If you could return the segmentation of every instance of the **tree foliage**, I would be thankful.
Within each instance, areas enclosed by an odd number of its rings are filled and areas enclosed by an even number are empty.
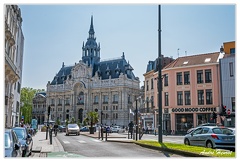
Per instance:
[[[24,116],[24,123],[31,123],[32,115],[32,111],[33,103],[32,105],[33,99],[34,97],[37,92],[41,92],[46,90],[42,89],[35,89],[28,87],[25,87],[21,88],[20,102],[21,104],[21,115]]]
[[[87,124],[91,125],[92,128],[94,124],[95,125],[97,122],[98,124],[99,118],[98,113],[94,111],[89,112],[87,113],[87,117],[84,119],[84,123],[89,123]]]

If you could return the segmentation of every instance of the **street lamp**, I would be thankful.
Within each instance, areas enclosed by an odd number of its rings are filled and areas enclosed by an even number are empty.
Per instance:
[[[49,121],[50,111],[51,108],[49,104],[48,109],[48,114],[47,123],[46,136],[46,141],[48,137]]]
[[[159,5],[158,8],[158,15],[159,21],[158,19],[159,24],[158,35],[158,76],[159,80],[158,85],[158,114],[159,118],[158,129],[158,142],[161,143],[162,143],[162,93],[161,89],[162,89],[161,68],[161,5]]]

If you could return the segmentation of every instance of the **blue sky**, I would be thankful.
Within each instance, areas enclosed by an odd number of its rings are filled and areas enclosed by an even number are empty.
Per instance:
[[[158,55],[158,4],[32,4],[31,3],[18,4],[21,9],[23,21],[22,29],[24,34],[25,40],[23,66],[22,87],[30,87],[36,89],[46,89],[47,82],[52,80],[61,67],[63,62],[67,65],[72,65],[80,60],[82,56],[82,44],[87,41],[91,17],[92,14],[96,40],[101,46],[101,58],[102,60],[120,57],[124,51],[126,60],[131,64],[134,69],[135,76],[139,77],[142,85],[144,80],[143,74],[146,72],[146,67],[149,60],[155,60]],[[233,4],[161,4],[162,44],[162,55],[176,59],[178,56],[178,47],[179,49],[179,56],[191,55],[215,52],[219,50],[223,42],[236,41],[236,6]]]

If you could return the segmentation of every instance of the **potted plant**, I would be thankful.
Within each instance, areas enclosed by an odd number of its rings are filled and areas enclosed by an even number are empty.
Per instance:
[[[88,123],[89,126],[90,124],[89,131],[90,129],[90,134],[94,134],[94,129],[93,124],[94,126],[97,122],[98,124],[99,118],[98,113],[94,111],[90,111],[92,112],[88,112],[87,115],[87,116],[84,120],[84,122]]]

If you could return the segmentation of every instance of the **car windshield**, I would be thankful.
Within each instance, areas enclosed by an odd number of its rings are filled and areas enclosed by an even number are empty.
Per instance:
[[[5,133],[5,148],[10,148],[10,137],[8,133]]]
[[[79,126],[76,124],[70,124],[69,123],[68,128],[77,128]]]
[[[25,139],[26,137],[26,133],[25,135],[24,129],[14,129],[14,130],[16,133],[19,139]]]
[[[213,133],[218,134],[223,134],[232,135],[233,134],[231,130],[226,128],[215,128],[211,131],[213,131]]]

